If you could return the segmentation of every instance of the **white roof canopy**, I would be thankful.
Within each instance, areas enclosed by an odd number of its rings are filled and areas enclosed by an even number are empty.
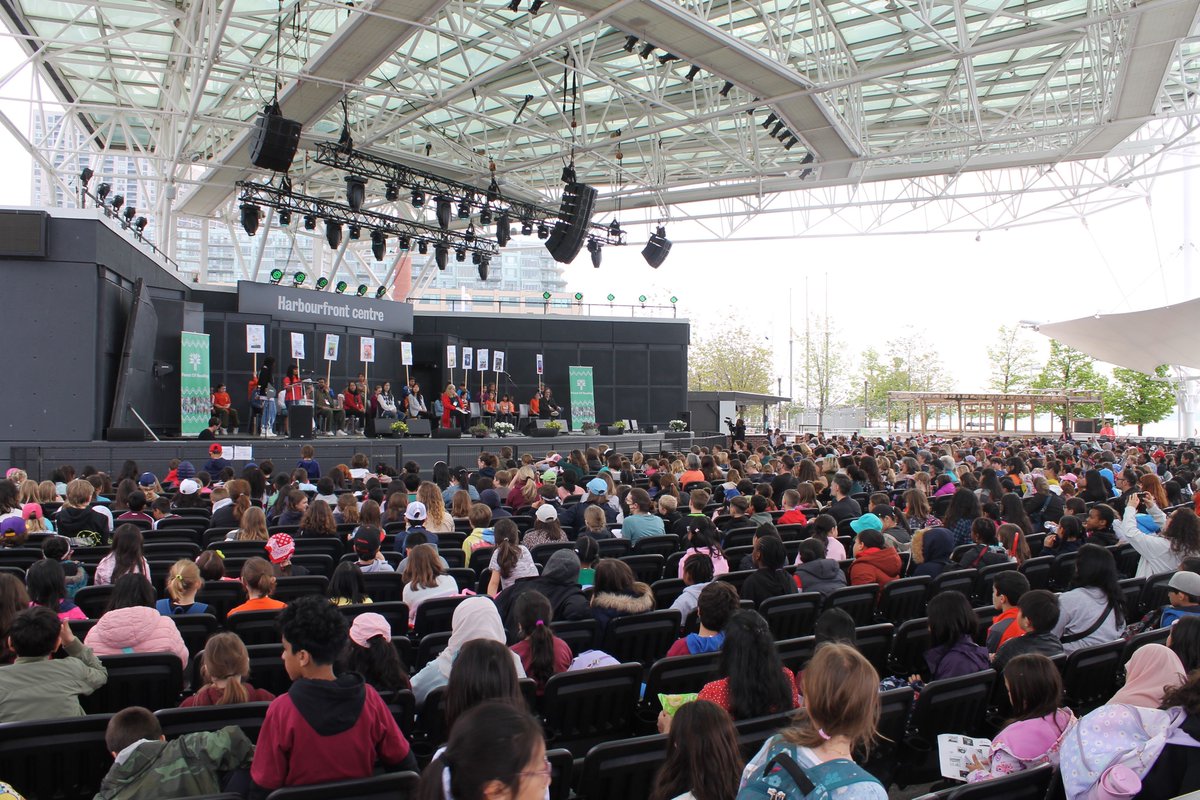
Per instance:
[[[1098,315],[1062,322],[1038,325],[1036,329],[1041,333],[1102,361],[1150,374],[1161,364],[1200,368],[1200,347],[1197,343],[1197,332],[1200,328],[1200,298],[1177,304],[1148,310],[1117,314]]]

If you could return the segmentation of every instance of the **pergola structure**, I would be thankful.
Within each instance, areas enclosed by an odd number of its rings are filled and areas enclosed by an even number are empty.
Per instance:
[[[892,419],[893,404],[905,404],[918,419],[921,432],[966,434],[973,433],[1002,433],[1008,417],[1013,420],[1013,432],[1019,432],[1022,418],[1028,416],[1029,428],[1023,433],[1036,433],[1036,415],[1039,408],[1062,407],[1066,418],[1071,419],[1071,407],[1098,404],[1103,418],[1103,396],[1098,392],[1087,390],[1045,390],[1022,393],[956,393],[889,391],[887,395],[887,419]]]
[[[676,240],[821,234],[835,216],[853,233],[988,229],[1092,212],[1145,196],[1150,179],[1170,169],[1162,157],[1196,142],[1200,44],[1195,37],[1198,0],[551,0],[187,0],[135,3],[118,0],[3,0],[0,20],[43,80],[32,96],[37,136],[0,114],[0,121],[70,197],[81,164],[100,164],[104,154],[131,154],[147,165],[140,178],[152,186],[149,236],[170,256],[181,220],[226,226],[236,236],[235,182],[264,175],[248,164],[252,121],[277,89],[283,114],[304,124],[303,151],[292,168],[293,183],[308,195],[336,197],[345,189],[340,174],[307,157],[316,142],[335,139],[345,124],[358,148],[484,187],[494,175],[506,195],[553,204],[564,164],[573,159],[579,179],[600,188],[599,217],[619,217],[625,227],[689,221]],[[367,203],[412,218],[431,212],[385,199],[374,186]],[[782,221],[766,233],[747,223],[758,218]],[[47,121],[52,113],[65,115],[70,131]],[[14,70],[0,80],[14,95]]]

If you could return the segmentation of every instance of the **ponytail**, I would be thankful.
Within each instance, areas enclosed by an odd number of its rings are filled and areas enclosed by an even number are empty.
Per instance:
[[[210,683],[220,680],[226,681],[222,694],[216,705],[228,705],[248,702],[249,694],[242,680],[249,672],[249,659],[248,652],[243,642],[234,633],[221,633],[210,636],[201,657],[201,673],[206,682]]]
[[[518,542],[519,530],[514,522],[508,518],[501,518],[494,526],[494,536],[496,544],[496,559],[502,577],[508,578],[519,563],[521,554],[520,546]]]
[[[541,686],[555,674],[555,637],[549,626],[552,620],[552,609],[548,598],[539,592],[531,591],[521,594],[516,603],[514,611],[521,630],[530,646],[530,658],[525,670],[527,675]]]
[[[241,494],[235,501],[233,505],[233,517],[235,521],[240,524],[243,515],[251,506],[249,495]]]

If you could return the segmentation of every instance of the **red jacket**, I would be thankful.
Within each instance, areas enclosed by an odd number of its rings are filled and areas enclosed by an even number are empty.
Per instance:
[[[797,508],[785,512],[777,521],[778,525],[795,524],[807,524],[807,518],[803,511]]]
[[[349,411],[355,411],[361,413],[365,413],[364,397],[362,392],[352,393],[347,390],[344,394],[344,408]]]
[[[894,548],[886,547],[884,548],[868,548],[861,551],[855,558],[849,569],[850,585],[860,585],[876,583],[882,586],[887,583],[898,578],[901,567],[901,559],[899,554]]]

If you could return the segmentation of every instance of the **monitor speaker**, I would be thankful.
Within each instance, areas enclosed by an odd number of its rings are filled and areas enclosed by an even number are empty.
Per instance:
[[[462,430],[455,428],[438,428],[433,430],[432,434],[432,438],[462,438]]]
[[[408,430],[408,437],[423,436],[431,436],[431,427],[429,419],[412,418],[407,420]]]
[[[301,123],[284,118],[280,112],[278,105],[267,107],[257,120],[252,134],[251,145],[251,162],[258,167],[278,172],[288,172],[293,161],[299,145],[301,130]]]
[[[591,220],[597,195],[597,189],[581,183],[568,183],[564,188],[559,216],[560,220],[556,222],[546,241],[546,247],[556,261],[563,263],[571,263],[583,247]]]

